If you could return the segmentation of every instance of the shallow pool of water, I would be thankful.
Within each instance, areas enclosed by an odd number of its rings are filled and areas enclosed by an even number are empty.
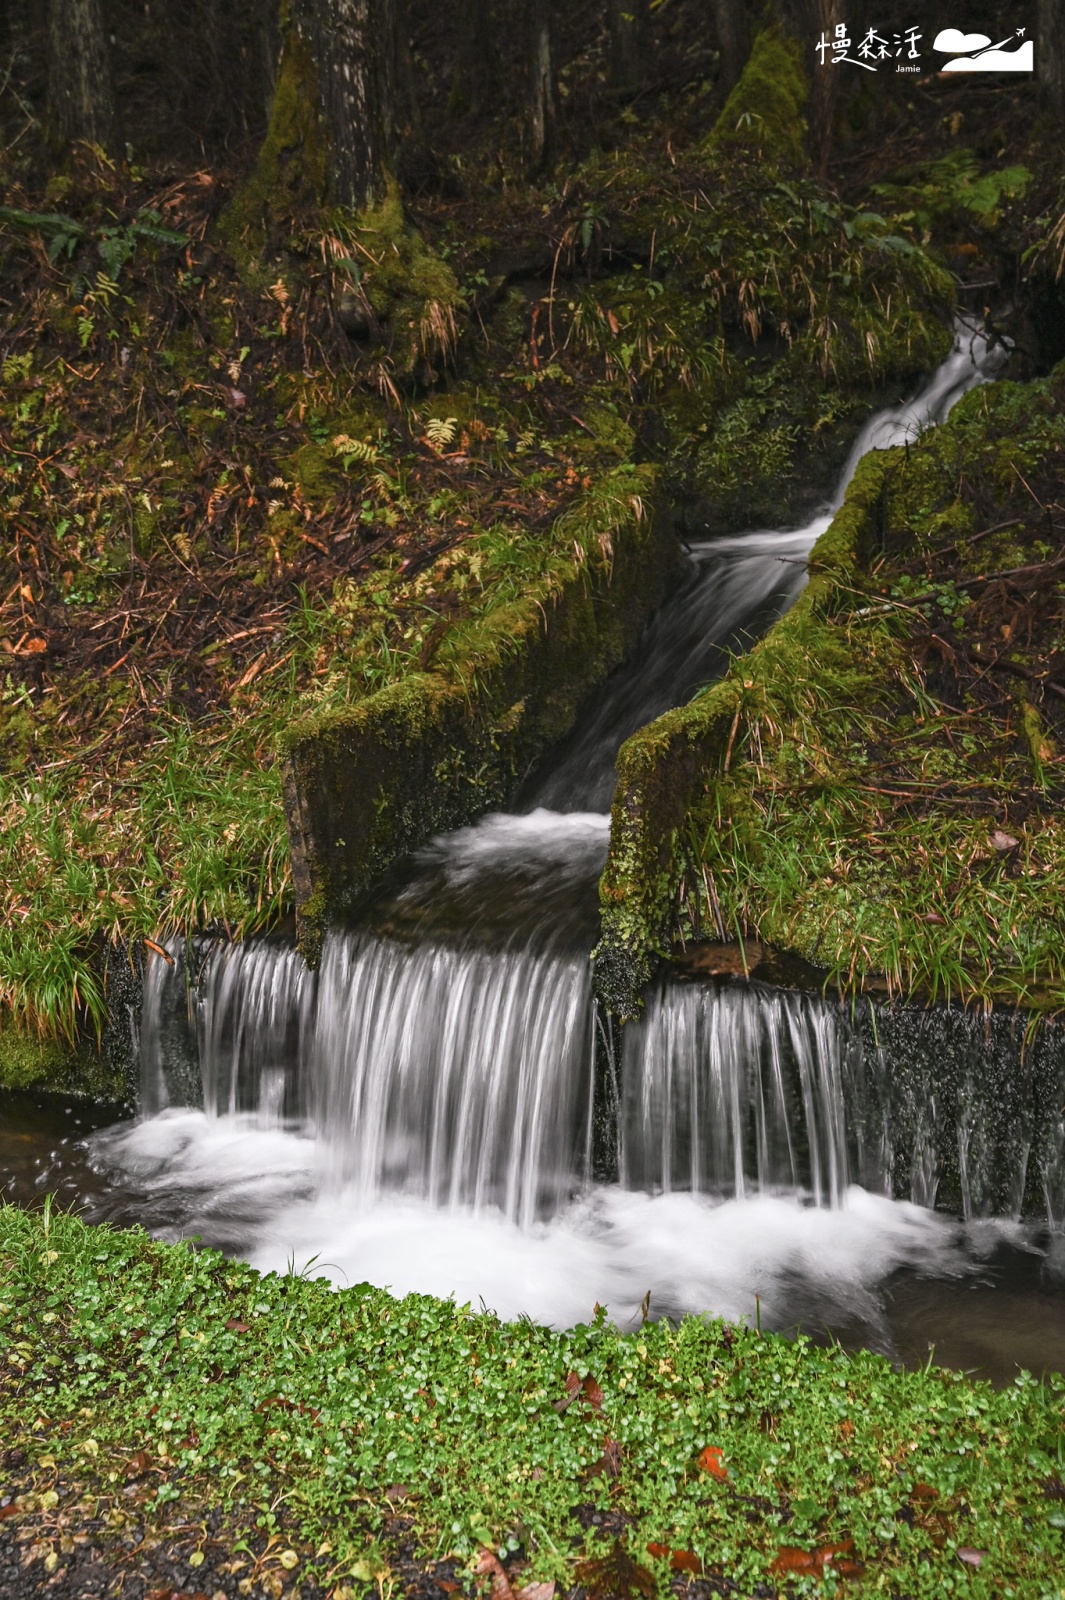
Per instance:
[[[318,1189],[314,1141],[293,1128],[264,1127],[251,1117],[206,1117],[199,1111],[178,1111],[150,1121],[114,1120],[116,1111],[54,1096],[0,1094],[0,1180],[5,1199],[31,1206],[50,1194],[91,1221],[144,1226],[165,1239],[194,1236],[267,1270],[320,1272],[339,1286],[368,1279],[402,1293],[417,1289],[559,1324],[588,1318],[599,1300],[621,1325],[637,1326],[648,1291],[651,1316],[701,1312],[761,1321],[764,1327],[877,1350],[907,1368],[934,1360],[1006,1384],[1019,1371],[1065,1370],[1065,1236],[1034,1225],[997,1221],[971,1223],[851,1186],[840,1209],[817,1208],[795,1192],[720,1200],[686,1194],[650,1195],[601,1184],[575,1195],[551,1220],[521,1229],[494,1210],[449,1209],[399,1195],[364,1205],[353,1192]]]

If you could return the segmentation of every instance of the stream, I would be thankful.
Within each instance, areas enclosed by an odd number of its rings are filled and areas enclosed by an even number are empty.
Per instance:
[[[589,1318],[598,1301],[622,1327],[651,1316],[706,1312],[875,1349],[909,1365],[936,1357],[1008,1382],[1018,1367],[1065,1369],[1065,1072],[1060,1045],[1027,1052],[1010,1022],[927,1012],[877,1021],[874,1009],[764,984],[662,979],[640,1020],[616,1035],[593,1001],[590,953],[598,935],[597,884],[607,853],[614,758],[626,736],[715,679],[802,591],[806,560],[865,450],[897,444],[941,420],[965,390],[994,376],[1003,354],[961,324],[953,352],[911,402],[876,414],[857,440],[832,502],[800,530],[759,530],[692,544],[682,582],[567,742],[505,812],[431,842],[352,927],[330,933],[316,974],[283,939],[174,941],[146,967],[139,1033],[142,1079],[137,1118],[115,1122],[60,1100],[5,1096],[0,1152],[9,1197],[25,1204],[48,1189],[95,1221],[138,1222],[163,1238],[194,1237],[270,1269],[432,1293],[559,1325]]]

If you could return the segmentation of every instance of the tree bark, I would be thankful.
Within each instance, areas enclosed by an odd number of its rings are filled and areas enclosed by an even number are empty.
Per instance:
[[[52,132],[64,142],[86,140],[108,150],[115,146],[115,107],[109,50],[99,0],[49,0],[48,21],[48,105]]]
[[[836,25],[845,21],[843,0],[800,0],[796,7],[803,57],[810,84],[808,123],[811,153],[816,170],[822,178],[826,173],[834,141],[834,124],[839,84],[839,68],[833,65],[831,54],[827,51],[824,66],[815,48],[823,36],[832,39]]]
[[[525,0],[525,45],[527,69],[527,111],[530,164],[533,171],[541,170],[549,158],[552,146],[555,103],[552,58],[550,0]]]
[[[491,0],[463,0],[460,8],[458,60],[449,108],[454,114],[479,116],[488,108],[498,88],[499,63]]]
[[[635,92],[640,88],[644,78],[647,8],[646,0],[609,0],[610,66],[611,85],[616,91]]]
[[[721,59],[720,84],[723,93],[726,97],[741,76],[750,51],[750,33],[744,0],[712,0]]]
[[[1038,0],[1035,48],[1036,66],[1041,101],[1048,112],[1059,120],[1065,120],[1065,4],[1060,0]]]
[[[329,141],[329,189],[332,202],[359,210],[383,194],[386,173],[391,165],[395,132],[395,62],[396,0],[293,0],[291,17],[314,58],[318,86],[319,110]]]

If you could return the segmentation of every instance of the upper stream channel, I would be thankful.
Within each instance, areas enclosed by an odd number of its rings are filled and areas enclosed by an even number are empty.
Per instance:
[[[916,1013],[896,1050],[833,998],[760,984],[661,980],[642,1018],[615,1036],[593,1002],[590,952],[597,938],[597,882],[606,856],[615,753],[627,735],[720,676],[728,660],[789,607],[806,581],[806,561],[865,450],[897,444],[941,420],[965,390],[992,377],[1001,357],[975,329],[960,326],[954,351],[911,402],[875,415],[857,440],[833,501],[803,529],[748,532],[691,545],[684,580],[573,736],[507,812],[433,841],[354,927],[329,935],[317,974],[281,939],[176,942],[147,965],[138,1034],[143,1076],[138,1117],[88,1131],[73,1125],[86,1112],[9,1097],[0,1148],[8,1196],[24,1202],[48,1189],[95,1221],[138,1222],[165,1239],[195,1235],[262,1268],[428,1292],[558,1324],[587,1319],[598,1301],[621,1326],[638,1326],[640,1316],[707,1312],[871,1346],[907,1363],[936,1357],[1006,1381],[1019,1366],[1065,1368],[1065,1067],[1037,1126],[1008,1101],[1019,1055],[1008,1026],[955,1017],[947,1030],[955,1085],[948,1129],[936,1075],[943,1066],[944,1025]],[[939,1146],[956,1147],[956,1211],[936,1210]]]

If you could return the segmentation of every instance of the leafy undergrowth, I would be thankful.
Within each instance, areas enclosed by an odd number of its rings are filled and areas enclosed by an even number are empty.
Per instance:
[[[971,392],[946,423],[888,462],[864,564],[825,574],[825,598],[799,608],[733,674],[742,689],[724,772],[693,828],[692,846],[705,926],[747,927],[848,980],[882,973],[893,990],[1058,1008],[1065,1004],[1065,834],[1060,821],[1065,782],[1065,502],[1060,494],[1065,457],[1065,370],[1029,386],[1005,383]]]
[[[194,1589],[202,1562],[241,1592],[394,1593],[403,1563],[416,1551],[426,1595],[487,1588],[496,1600],[548,1600],[550,1584],[600,1600],[665,1593],[764,1595],[837,1590],[844,1576],[858,1593],[1054,1597],[1065,1551],[1063,1379],[1022,1376],[1001,1393],[942,1369],[900,1374],[870,1352],[854,1356],[696,1318],[619,1333],[598,1310],[592,1323],[562,1333],[414,1295],[398,1301],[366,1284],[339,1292],[300,1276],[264,1276],[210,1252],[159,1244],[140,1233],[90,1228],[68,1215],[0,1208],[0,1325],[5,1353],[0,1394],[6,1452],[0,1516],[58,1582],[90,1523],[108,1559],[132,1573],[160,1538]]]

